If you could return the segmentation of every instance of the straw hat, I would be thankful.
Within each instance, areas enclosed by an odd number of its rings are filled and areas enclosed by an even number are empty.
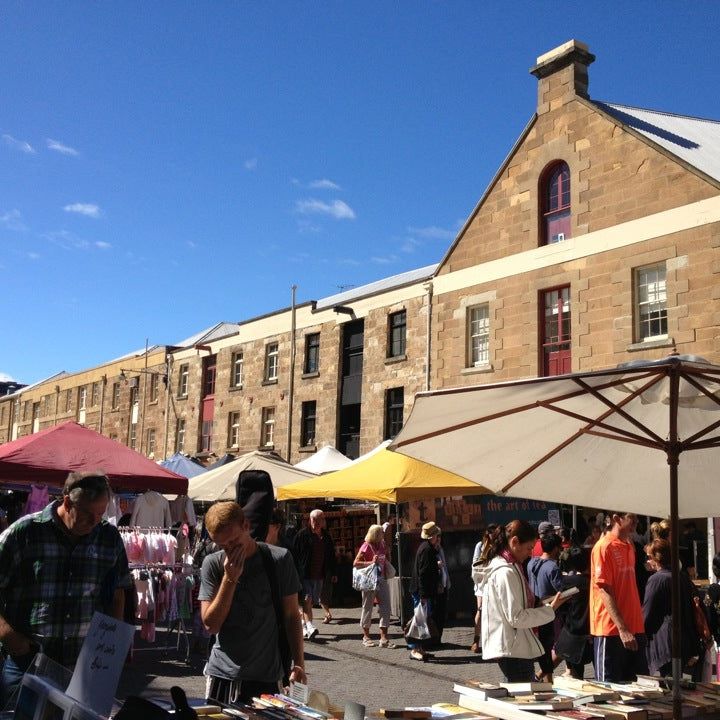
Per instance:
[[[421,539],[428,539],[435,536],[440,534],[441,530],[439,526],[437,526],[435,522],[431,521],[424,524],[421,529]]]

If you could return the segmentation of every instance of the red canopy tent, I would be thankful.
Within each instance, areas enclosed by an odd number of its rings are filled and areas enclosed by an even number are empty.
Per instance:
[[[58,486],[62,486],[70,471],[102,470],[107,475],[114,490],[143,492],[151,489],[165,493],[186,494],[188,485],[187,479],[164,468],[135,451],[75,422],[69,421],[0,446],[0,483],[24,484],[32,482]]]

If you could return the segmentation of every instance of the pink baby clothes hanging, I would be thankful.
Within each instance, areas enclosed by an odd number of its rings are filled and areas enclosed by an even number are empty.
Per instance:
[[[29,514],[43,510],[49,504],[49,493],[46,485],[34,485],[33,483],[24,508],[24,514]]]

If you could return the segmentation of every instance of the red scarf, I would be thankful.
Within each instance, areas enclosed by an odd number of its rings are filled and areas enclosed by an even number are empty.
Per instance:
[[[515,565],[519,572],[524,584],[524,588],[527,601],[526,608],[533,608],[535,605],[535,597],[528,583],[527,577],[523,565],[517,562],[510,550],[507,548],[501,551],[500,556],[510,564]]]

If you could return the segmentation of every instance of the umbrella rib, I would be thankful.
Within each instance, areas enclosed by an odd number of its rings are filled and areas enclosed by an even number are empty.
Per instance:
[[[616,435],[605,433],[590,429],[583,431],[587,434],[603,438],[641,446],[654,449],[665,449],[665,442],[655,443],[638,436],[620,437]]]
[[[477,418],[426,433],[394,443],[395,449],[450,433],[510,415],[515,414],[538,407],[546,407],[545,403],[555,403],[571,399],[586,394],[586,390],[580,389],[542,401],[537,401],[513,408]],[[595,390],[601,390],[616,386],[621,381],[613,380],[596,386]],[[650,372],[640,375],[639,379],[656,376],[657,372]],[[628,402],[634,398],[635,394],[629,397]],[[483,389],[481,387],[474,390]]]
[[[681,451],[693,450],[708,449],[716,447],[720,447],[720,438],[713,438],[690,444],[686,442],[681,443]]]
[[[654,375],[651,381],[630,395],[619,404],[612,404],[600,395],[599,398],[609,405],[609,409],[595,420],[589,420],[588,426],[580,429],[537,461],[527,468],[502,488],[502,492],[506,492],[520,481],[584,434],[591,434],[606,437],[614,440],[651,447],[655,447],[655,445],[641,438],[633,439],[632,435],[628,438],[600,433],[590,429],[612,414],[619,411],[621,407],[630,402],[638,395],[657,382],[659,378]],[[592,388],[586,388],[590,391],[593,395]],[[550,408],[557,411],[559,408]],[[619,383],[611,383],[611,386]]]
[[[569,416],[587,423],[590,427],[594,426],[606,429],[612,433],[616,433],[638,441],[643,444],[647,442],[643,436],[637,435],[626,430],[621,429],[598,420],[594,420],[591,418],[566,409],[556,407],[542,403],[548,409]],[[607,437],[615,437],[612,434]],[[590,432],[588,429],[586,432]],[[622,439],[618,437],[617,439]]]
[[[650,381],[634,392],[627,398],[620,403],[614,403],[598,392],[597,389],[590,386],[579,378],[575,378],[575,382],[584,388],[601,402],[607,406],[641,431],[655,440],[656,442],[663,443],[663,439],[646,426],[622,409],[627,404],[659,382],[665,375],[661,374],[653,376]],[[619,382],[615,384],[625,384]]]

